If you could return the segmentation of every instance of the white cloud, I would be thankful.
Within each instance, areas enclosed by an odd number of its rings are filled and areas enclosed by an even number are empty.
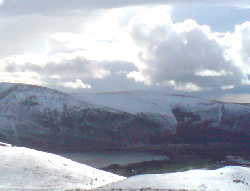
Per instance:
[[[79,79],[77,79],[76,82],[70,82],[62,83],[61,85],[67,88],[77,89],[81,88],[79,89],[91,89],[91,85],[85,84]]]
[[[232,46],[231,47],[228,51],[230,58],[237,60],[237,64],[242,66],[246,65],[250,67],[250,22],[248,21],[240,25],[236,25],[235,28],[235,32],[230,34],[229,32],[224,38],[224,42],[227,43],[228,46]]]
[[[173,84],[175,85],[175,89],[179,91],[200,91],[203,89],[201,88],[196,85],[192,83],[186,83],[184,84],[179,85]]]
[[[223,90],[232,89],[235,87],[231,85],[232,86],[223,86],[222,88]]]
[[[124,71],[120,70],[121,71],[118,71],[114,74],[119,74],[117,75],[124,74],[128,74],[128,71]]]
[[[129,25],[130,33],[134,41],[142,49],[138,57],[140,62],[135,63],[139,70],[128,74],[129,78],[135,78],[136,81],[144,81],[144,83],[149,85],[158,84],[172,84],[176,89],[185,90],[183,89],[198,90],[205,88],[224,87],[238,85],[243,83],[248,83],[248,79],[240,67],[237,67],[233,61],[226,59],[225,54],[225,46],[221,44],[219,38],[216,33],[211,32],[210,27],[205,25],[199,25],[194,21],[189,19],[181,23],[173,23],[169,14],[168,13],[168,8],[165,9],[156,7],[133,18]],[[158,18],[158,21],[154,23],[151,21]],[[145,15],[150,15],[150,17],[146,17]]]
[[[45,85],[47,84],[43,81],[42,76],[35,72],[24,72],[26,73],[20,72],[4,72],[0,72],[0,81],[2,82],[19,83],[29,84],[38,85]]]
[[[202,71],[196,72],[195,75],[200,76],[222,76],[233,75],[233,73],[231,72],[227,72],[223,70],[221,71],[204,70]]]
[[[234,60],[235,65],[241,68],[243,72],[249,76],[250,74],[250,22],[248,21],[240,25],[236,25],[235,27],[235,31],[232,33],[228,33],[221,39],[222,45],[223,43],[226,47],[227,45],[226,51],[225,51],[227,55],[225,56],[229,59]],[[247,84],[247,79],[246,82]]]
[[[58,75],[53,75],[49,77],[55,79],[60,79],[60,76]]]
[[[53,33],[51,36],[53,44],[59,42],[63,44],[67,50],[71,51],[82,50],[82,54],[86,59],[99,61],[110,60],[110,61],[119,60],[130,62],[135,60],[137,56],[138,48],[134,43],[130,35],[129,35],[124,27],[128,24],[130,15],[135,15],[135,12],[141,9],[136,7],[137,8],[126,8],[122,9],[118,8],[110,10],[105,12],[97,19],[93,19],[91,23],[88,23],[88,28],[87,26],[86,31],[80,34],[74,33]],[[149,9],[145,7],[144,9]]]

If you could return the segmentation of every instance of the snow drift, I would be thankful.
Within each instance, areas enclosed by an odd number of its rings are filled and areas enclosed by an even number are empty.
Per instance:
[[[214,170],[191,170],[186,172],[182,172],[165,174],[160,174],[156,175],[154,174],[135,176],[122,181],[111,184],[103,187],[102,190],[117,190],[121,189],[126,190],[151,190],[155,189],[178,190],[187,190],[194,191],[192,190],[201,191],[226,191],[224,190],[233,191],[250,191],[250,168],[245,167],[233,166],[229,166],[220,169]]]

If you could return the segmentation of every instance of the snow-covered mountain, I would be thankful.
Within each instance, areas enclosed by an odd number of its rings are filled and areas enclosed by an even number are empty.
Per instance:
[[[29,85],[1,83],[0,86],[0,141],[11,143],[16,145],[47,150],[56,150],[60,149],[67,150],[77,150],[94,148],[133,147],[142,144],[150,144],[153,140],[157,140],[160,135],[155,124],[149,119],[126,112],[116,110],[101,106],[97,106],[85,101],[80,101],[73,97],[58,91],[42,87]]]
[[[226,103],[196,98],[192,97],[168,94],[157,91],[140,91],[113,93],[91,94],[68,94],[42,87],[22,84],[16,84],[0,83],[0,141],[11,143],[16,145],[47,150],[77,150],[98,148],[127,148],[145,146],[164,143],[181,143],[228,142],[250,142],[250,109],[249,105]]]
[[[0,143],[0,190],[58,190],[75,189],[73,190],[82,189],[90,189],[105,185],[113,182],[118,181],[125,179],[125,177],[120,176],[93,168],[86,165],[75,162],[57,155],[52,154],[25,148],[23,147],[13,147]]]

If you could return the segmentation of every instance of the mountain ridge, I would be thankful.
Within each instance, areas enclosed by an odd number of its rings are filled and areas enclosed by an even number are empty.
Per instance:
[[[250,107],[246,105],[221,102],[187,96],[161,93],[152,90],[101,94],[78,94],[72,95],[48,88],[31,85],[0,83],[0,141],[28,147],[46,150],[82,150],[86,149],[123,148],[135,148],[158,144],[173,143],[190,143],[229,142],[233,141],[238,142],[249,143],[250,133],[250,129],[248,125],[250,122]]]

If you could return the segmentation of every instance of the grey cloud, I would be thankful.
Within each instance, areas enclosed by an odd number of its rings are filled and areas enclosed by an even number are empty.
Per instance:
[[[27,63],[23,65],[19,65],[15,63],[9,63],[6,68],[6,72],[13,72],[11,71],[20,72],[36,72],[43,76],[50,77],[48,76],[54,75],[58,75],[62,77],[63,78],[86,78],[90,77],[90,78],[101,73],[100,76],[104,75],[104,76],[109,73],[109,71],[105,69],[103,65],[95,61],[87,60],[83,58],[78,58],[71,60],[65,60],[61,62],[63,63],[55,63],[51,62],[46,64],[45,66],[41,66],[31,63]]]
[[[133,63],[124,62],[120,61],[116,61],[108,62],[110,61],[105,61],[100,63],[99,62],[99,67],[103,67],[106,70],[110,71],[110,75],[105,76],[103,79],[95,78],[94,78],[90,76],[86,76],[84,77],[78,70],[79,74],[80,75],[68,75],[67,71],[66,70],[64,71],[66,75],[61,79],[49,79],[49,83],[51,87],[67,92],[95,92],[122,91],[129,90],[144,89],[146,88],[144,84],[142,83],[137,83],[133,80],[126,77],[126,74],[117,74],[117,72],[121,71],[125,71],[129,73],[135,69]],[[63,82],[71,81],[75,81],[75,76],[78,76],[84,83],[89,84],[90,84],[92,88],[90,89],[76,89],[74,90],[67,88],[58,85],[58,81]],[[50,72],[51,75],[54,72]]]
[[[133,63],[120,61],[103,61],[102,64],[103,65],[106,67],[104,68],[108,70],[113,74],[115,74],[120,71],[130,72],[135,70],[136,68]]]
[[[184,0],[136,0],[138,1],[132,0],[94,0],[96,1],[90,0],[59,0],[61,1],[55,0],[5,0],[3,4],[0,8],[0,15],[5,16],[15,15],[38,14],[42,14],[46,15],[53,14],[65,14],[65,11],[79,10],[84,9],[85,11],[89,9],[106,8],[111,8],[127,6],[132,6],[156,4],[172,4],[179,5],[177,4],[192,5],[221,5],[226,6],[224,5],[235,6],[245,6],[250,4],[248,0],[237,0],[239,1],[231,0],[206,0],[202,1],[198,0],[188,0],[190,1]]]
[[[8,65],[5,67],[5,71],[8,72],[12,73],[17,71],[16,70],[15,64],[13,65]]]
[[[134,86],[138,87],[143,85],[136,84],[133,80],[126,79],[126,74],[116,74],[120,71],[132,72],[135,68],[133,63],[126,62],[120,61],[111,61],[113,62],[106,61],[100,62],[89,60],[79,57],[72,60],[65,60],[60,63],[48,63],[44,66],[40,66],[33,63],[28,63],[21,65],[14,63],[8,63],[5,69],[5,72],[35,72],[42,76],[44,81],[48,86],[67,91],[70,91],[67,88],[60,86],[60,84],[68,81],[74,82],[78,79],[81,79],[84,83],[92,85],[92,91],[108,91],[112,91],[120,88],[125,89]],[[51,78],[53,75],[61,77],[58,79]],[[96,76],[103,76],[102,79],[94,77]]]
[[[84,81],[84,83],[90,84],[92,88],[90,89],[78,89],[74,90],[59,86],[55,83],[54,84],[50,83],[51,87],[61,90],[61,91],[73,93],[76,92],[80,93],[83,92],[95,92],[97,93],[102,92],[106,92],[125,91],[130,91],[144,89],[148,89],[153,87],[146,86],[142,83],[137,83],[132,79],[128,79],[125,74],[114,74],[108,76],[103,79],[95,79],[91,78],[81,80]]]
[[[13,55],[20,55],[29,52],[37,53],[44,52],[46,47],[46,43],[50,43],[52,40],[50,36],[52,33],[65,32],[75,33],[76,34],[81,33],[85,23],[88,19],[83,16],[72,16],[66,17],[54,16],[30,15],[29,16],[25,16],[5,18],[0,18],[0,24],[1,28],[0,33],[0,57],[5,57]],[[58,50],[59,45],[57,47],[51,47]],[[56,46],[55,42],[51,43]]]
[[[83,78],[89,77],[93,76],[95,72],[98,72],[98,70],[103,70],[103,68],[99,66],[99,64],[98,63],[93,61],[89,61],[85,59],[76,58],[76,59],[68,61],[65,61],[59,64],[51,63],[46,64],[45,68],[44,68],[46,72],[48,72],[51,74],[58,75],[62,77],[63,78],[71,76],[72,77],[73,76],[76,78],[82,77]]]

